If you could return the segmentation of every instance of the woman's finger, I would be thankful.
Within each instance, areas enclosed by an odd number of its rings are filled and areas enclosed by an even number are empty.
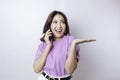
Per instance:
[[[73,43],[78,44],[83,43],[96,41],[96,39],[77,39],[73,41],[75,42]]]
[[[50,28],[45,34],[46,36],[52,33],[50,30]]]

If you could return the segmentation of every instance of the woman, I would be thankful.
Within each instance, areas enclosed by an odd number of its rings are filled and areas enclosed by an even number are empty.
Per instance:
[[[54,11],[49,14],[49,15],[44,26],[43,32],[44,36],[41,39],[42,43],[40,44],[36,53],[35,60],[33,66],[33,68],[36,73],[40,73],[38,80],[71,80],[72,78],[72,74],[75,70],[77,67],[77,62],[78,62],[80,57],[79,54],[79,48],[78,44],[86,42],[96,41],[93,39],[88,40],[82,39],[76,39],[72,36],[70,35],[68,22],[66,17],[65,14],[59,11]]]

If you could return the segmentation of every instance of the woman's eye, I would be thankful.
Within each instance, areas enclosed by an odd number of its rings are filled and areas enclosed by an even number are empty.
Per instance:
[[[65,23],[65,20],[60,21],[63,23]]]
[[[65,24],[65,21],[62,21],[63,24]]]
[[[53,21],[53,23],[57,23],[57,21]]]
[[[62,23],[65,23],[65,21],[62,21]]]

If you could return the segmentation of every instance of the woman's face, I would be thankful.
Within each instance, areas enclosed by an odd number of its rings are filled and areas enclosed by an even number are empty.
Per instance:
[[[64,19],[62,15],[58,14],[57,13],[54,17],[50,26],[51,28],[52,33],[53,32],[55,39],[56,40],[57,40],[63,37],[65,32],[66,26],[65,20]]]

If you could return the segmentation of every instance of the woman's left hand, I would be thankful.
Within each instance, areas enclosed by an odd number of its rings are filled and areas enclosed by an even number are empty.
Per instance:
[[[75,39],[75,41],[74,39],[72,43],[77,45],[78,44],[90,42],[96,41],[96,39]]]

